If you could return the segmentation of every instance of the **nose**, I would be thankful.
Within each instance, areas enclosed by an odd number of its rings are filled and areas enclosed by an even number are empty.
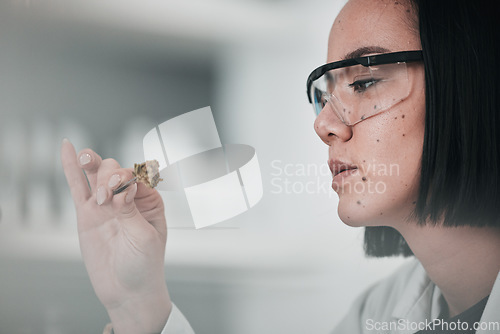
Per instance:
[[[321,139],[324,143],[330,146],[335,138],[339,140],[344,142],[350,140],[353,134],[352,127],[344,124],[336,114],[329,102],[323,109],[317,117],[314,123],[314,127],[316,132]]]

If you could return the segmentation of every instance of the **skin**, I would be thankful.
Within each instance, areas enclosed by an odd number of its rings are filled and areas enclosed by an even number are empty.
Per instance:
[[[408,97],[385,112],[350,127],[340,122],[328,104],[313,123],[317,134],[328,146],[330,160],[340,160],[357,166],[358,170],[351,176],[347,177],[342,184],[334,183],[333,187],[339,195],[338,214],[345,223],[352,226],[392,226],[400,232],[433,281],[439,286],[448,304],[451,316],[461,313],[489,294],[500,269],[500,229],[474,227],[447,228],[437,225],[419,226],[409,218],[417,199],[424,134],[425,106],[425,80],[422,64],[411,64],[408,68],[411,91]],[[375,47],[384,50],[361,55],[421,49],[418,30],[411,25],[415,20],[413,9],[404,1],[366,0],[351,0],[344,7],[333,24],[329,39],[328,62],[338,61],[358,49]],[[375,184],[381,182],[386,186],[384,192],[355,191],[354,184],[362,182]],[[383,167],[396,164],[399,168],[399,173],[383,173]]]
[[[124,169],[113,159],[102,160],[100,156],[88,148],[77,155],[72,144],[64,139],[61,149],[61,157],[64,170],[76,208],[79,239],[82,255],[95,293],[107,310],[114,327],[114,333],[125,334],[159,333],[163,329],[171,310],[172,306],[165,281],[163,266],[167,233],[163,202],[158,192],[142,184],[130,186],[126,191],[113,196],[111,191],[118,187],[119,183],[110,186],[110,182],[118,180],[124,183],[132,178],[132,169]],[[90,186],[83,172],[86,173]]]
[[[387,111],[349,127],[338,121],[330,106],[324,109],[317,118],[314,125],[316,132],[329,147],[329,157],[358,166],[357,174],[347,178],[342,184],[334,187],[340,198],[338,210],[340,218],[346,223],[352,226],[374,226],[387,224],[389,219],[395,224],[405,219],[409,210],[413,209],[417,196],[418,174],[424,134],[425,106],[425,91],[423,67],[421,64],[410,64],[408,68],[411,91],[407,98]],[[345,55],[361,48],[372,47],[383,48],[389,52],[421,49],[418,34],[410,29],[401,29],[402,23],[400,16],[405,17],[405,7],[390,2],[370,1],[349,1],[335,21],[330,34],[328,53],[328,63],[343,59]],[[377,184],[381,185],[377,189],[386,191],[374,191]],[[375,54],[373,51],[361,55]]]

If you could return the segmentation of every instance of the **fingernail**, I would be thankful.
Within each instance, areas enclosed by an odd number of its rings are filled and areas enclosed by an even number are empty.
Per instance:
[[[71,142],[66,138],[67,137],[63,138],[62,143],[65,144]]]
[[[137,184],[135,183],[134,185],[130,187],[130,189],[127,194],[125,198],[125,202],[127,203],[131,203],[134,199],[137,191]]]
[[[84,154],[82,154],[79,159],[81,165],[83,166],[87,164],[91,161],[91,157],[90,154],[86,153]]]
[[[96,197],[97,203],[98,205],[102,205],[106,199],[107,196],[105,188],[102,186],[100,186],[97,191]]]
[[[112,175],[108,183],[108,186],[111,188],[113,188],[119,184],[121,180],[120,175],[116,174]]]

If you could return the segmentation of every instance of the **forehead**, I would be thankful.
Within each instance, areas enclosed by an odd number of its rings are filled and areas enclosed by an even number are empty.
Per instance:
[[[354,53],[358,56],[371,53],[378,53],[421,49],[419,35],[415,27],[413,10],[408,0],[349,0],[335,20],[330,33],[328,49],[328,62],[344,59],[348,55]],[[354,52],[360,50],[362,52]]]

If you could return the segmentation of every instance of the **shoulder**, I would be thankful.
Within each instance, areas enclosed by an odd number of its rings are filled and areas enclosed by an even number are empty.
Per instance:
[[[397,308],[401,308],[401,302],[409,302],[420,295],[422,291],[430,282],[423,268],[418,260],[413,259],[396,270],[394,273],[371,286],[358,296],[345,317],[333,333],[363,333],[366,326],[370,321],[390,321],[394,319],[394,314]]]

